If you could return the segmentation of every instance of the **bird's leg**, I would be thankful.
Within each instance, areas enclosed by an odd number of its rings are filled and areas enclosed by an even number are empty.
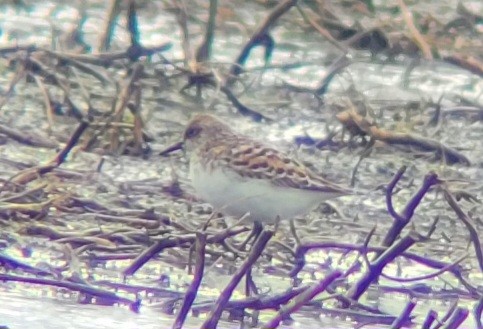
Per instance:
[[[245,278],[245,293],[246,297],[257,296],[259,293],[258,289],[253,279],[252,274],[252,268],[250,268],[247,272]],[[258,322],[259,311],[255,309],[251,315],[252,319],[252,325],[256,326]]]
[[[261,223],[255,220],[252,230],[249,235],[245,240],[240,246],[240,250],[245,250],[246,245],[253,239],[253,243],[254,242],[257,240],[263,229],[263,227]]]
[[[253,228],[250,234],[241,246],[241,250],[243,250],[248,242],[253,238],[253,242],[252,246],[256,242],[263,230],[263,226],[260,222],[256,221],[255,220],[253,227]],[[252,277],[252,270],[251,268],[247,271],[246,276],[246,280],[245,293],[247,297],[248,297],[252,296],[252,291],[254,295],[258,295],[258,289]]]
[[[250,268],[247,272],[245,277],[246,281],[245,290],[245,294],[248,298],[249,297],[253,294],[252,293],[255,295],[258,295],[258,288],[257,288],[252,276],[252,269]]]
[[[297,275],[304,266],[305,262],[305,253],[299,253],[298,251],[301,244],[300,239],[296,231],[295,224],[293,219],[291,219],[290,222],[290,230],[294,238],[295,242],[294,251],[293,249],[294,259],[294,267],[291,272],[290,276],[292,279],[292,283],[293,287],[298,287],[301,283],[300,279],[297,278]]]
[[[276,219],[275,217],[274,228],[274,232],[277,232],[278,230],[281,219],[280,216],[277,215]]]
[[[300,239],[296,231],[295,224],[293,219],[291,219],[290,222],[290,230],[295,240],[295,247],[298,248],[296,247],[300,246]]]

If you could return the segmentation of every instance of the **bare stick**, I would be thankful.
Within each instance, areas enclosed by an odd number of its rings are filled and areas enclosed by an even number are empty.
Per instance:
[[[446,329],[456,329],[460,328],[460,326],[465,320],[468,316],[470,311],[466,309],[461,307],[457,307],[452,314],[445,325],[441,328]]]
[[[328,30],[318,24],[317,21],[307,15],[303,10],[299,4],[297,4],[296,7],[303,18],[306,21],[329,42],[345,54],[348,52],[348,48],[342,43],[338,41],[332,36]]]
[[[477,328],[481,329],[482,328],[483,328],[482,318],[483,308],[483,297],[482,295],[479,301],[475,306],[473,311],[475,319],[476,325],[477,323]]]
[[[78,143],[80,138],[89,125],[89,122],[85,120],[82,120],[79,125],[70,138],[68,142],[60,152],[48,163],[44,165],[33,167],[20,172],[18,174],[11,178],[11,181],[17,184],[25,184],[33,180],[40,175],[43,175],[53,170],[58,167],[64,162],[66,158],[73,148]]]
[[[180,310],[172,327],[174,329],[181,329],[196,296],[203,277],[205,260],[206,235],[203,233],[198,233],[196,239],[196,263],[194,277],[189,287],[186,292],[182,306]]]
[[[189,66],[193,59],[193,55],[191,51],[191,47],[188,28],[188,16],[187,9],[186,5],[183,0],[173,0],[174,5],[178,11],[176,17],[177,21],[180,26],[182,34],[182,46],[184,53],[184,61],[185,67],[189,67]]]
[[[421,236],[415,231],[410,231],[408,234],[393,244],[374,261],[369,266],[368,271],[364,275],[347,293],[347,297],[354,300],[358,300],[363,293],[365,292],[372,282],[378,278],[385,266],[408,249],[415,243],[421,240]]]
[[[404,222],[406,218],[401,217],[394,208],[392,200],[393,191],[395,187],[404,174],[407,168],[406,166],[402,166],[394,176],[393,178],[387,186],[386,191],[386,200],[387,208],[389,213],[395,220]]]
[[[397,319],[392,323],[390,329],[399,329],[411,322],[411,313],[417,304],[415,300],[410,300],[412,301],[409,301],[405,308],[401,313]]]
[[[8,102],[9,98],[13,95],[14,89],[17,83],[26,75],[26,71],[25,66],[20,66],[18,70],[12,80],[11,80],[6,92],[3,92],[2,98],[1,96],[0,99],[0,110],[2,109],[4,105]]]
[[[433,57],[430,48],[424,38],[416,27],[413,20],[412,13],[408,9],[406,5],[403,0],[398,0],[398,6],[400,7],[403,18],[406,23],[413,38],[415,42],[421,50],[425,58],[432,61]]]
[[[439,180],[436,174],[431,172],[425,176],[422,186],[419,189],[408,202],[401,215],[395,211],[392,205],[392,190],[404,172],[405,168],[399,171],[393,180],[388,186],[386,193],[386,200],[389,201],[387,205],[389,211],[395,220],[385,237],[383,242],[383,246],[391,246],[409,222],[414,214],[415,210],[422,200],[424,196],[432,186],[438,184]]]
[[[253,246],[251,252],[232,277],[228,284],[222,292],[213,309],[208,316],[207,320],[202,325],[201,329],[209,329],[216,328],[217,324],[226,305],[233,293],[233,292],[243,277],[261,255],[267,243],[273,235],[273,231],[264,230],[260,235],[256,242]]]
[[[430,310],[427,315],[426,318],[421,327],[421,329],[430,329],[433,323],[437,320],[438,316],[437,312],[433,310]]]
[[[139,308],[139,301],[121,297],[112,292],[94,287],[86,284],[78,283],[62,280],[51,279],[30,277],[24,277],[6,274],[0,274],[0,280],[3,281],[24,282],[32,284],[38,284],[49,285],[63,288],[71,290],[80,292],[85,294],[90,295],[107,300],[113,303],[111,304],[117,303],[126,304],[130,306],[131,310],[137,312]]]
[[[297,0],[284,0],[278,4],[268,16],[264,20],[253,34],[248,42],[245,44],[235,62],[231,67],[228,79],[226,85],[230,85],[235,77],[239,75],[246,60],[252,48],[257,45],[262,38],[267,35],[269,28],[274,25],[277,20],[297,3]]]
[[[203,62],[209,60],[211,57],[211,53],[212,45],[214,37],[214,32],[216,25],[216,20],[217,8],[218,0],[210,0],[210,4],[208,24],[207,25],[205,35],[202,43],[197,50],[195,58],[197,62]]]
[[[481,271],[483,271],[483,250],[482,245],[479,239],[478,232],[474,225],[472,220],[466,215],[460,207],[452,194],[446,189],[444,189],[445,200],[446,199],[453,210],[454,210],[458,217],[464,224],[469,231],[471,240],[474,246],[475,251],[479,265]]]
[[[174,237],[170,236],[158,242],[151,246],[140,254],[138,256],[122,273],[126,276],[132,275],[138,270],[146,263],[157,254],[163,250],[171,247],[182,246],[186,244],[191,244],[195,242],[196,236],[193,234],[185,234],[180,237]],[[221,242],[227,238],[241,233],[246,231],[246,228],[239,228],[235,229],[231,229],[225,230],[215,235],[208,236],[207,243],[217,243]]]
[[[299,309],[305,304],[310,301],[319,294],[325,291],[329,285],[342,275],[342,273],[338,271],[334,271],[321,281],[303,292],[292,300],[284,307],[281,308],[279,312],[262,327],[262,329],[277,328],[282,320]]]
[[[109,50],[114,31],[115,24],[116,22],[116,18],[119,14],[121,1],[119,0],[111,0],[109,8],[108,17],[106,21],[106,24],[99,39],[98,51]]]

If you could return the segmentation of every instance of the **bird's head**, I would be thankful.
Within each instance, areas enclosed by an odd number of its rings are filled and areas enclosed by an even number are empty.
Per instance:
[[[198,114],[192,118],[188,124],[183,134],[183,147],[187,153],[191,151],[216,140],[232,134],[230,127],[213,116],[206,114]]]

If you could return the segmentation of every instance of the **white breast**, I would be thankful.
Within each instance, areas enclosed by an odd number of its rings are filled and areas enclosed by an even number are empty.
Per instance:
[[[223,169],[217,168],[206,171],[193,154],[190,163],[190,178],[198,196],[212,205],[216,211],[238,218],[250,213],[248,220],[266,223],[273,223],[278,216],[282,219],[290,219],[308,212],[319,203],[331,197],[322,193],[286,187],[278,187],[273,185],[268,180],[241,177],[229,168]]]

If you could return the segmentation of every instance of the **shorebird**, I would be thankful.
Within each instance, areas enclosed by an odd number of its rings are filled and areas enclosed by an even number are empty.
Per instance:
[[[261,142],[237,132],[228,125],[212,115],[198,114],[191,119],[184,132],[182,145],[189,159],[189,177],[198,197],[209,203],[219,212],[237,218],[245,217],[245,221],[254,223],[252,234],[256,236],[261,232],[263,224],[274,223],[279,220],[289,219],[306,214],[323,201],[353,193],[352,189],[340,186],[323,178],[295,159]]]

